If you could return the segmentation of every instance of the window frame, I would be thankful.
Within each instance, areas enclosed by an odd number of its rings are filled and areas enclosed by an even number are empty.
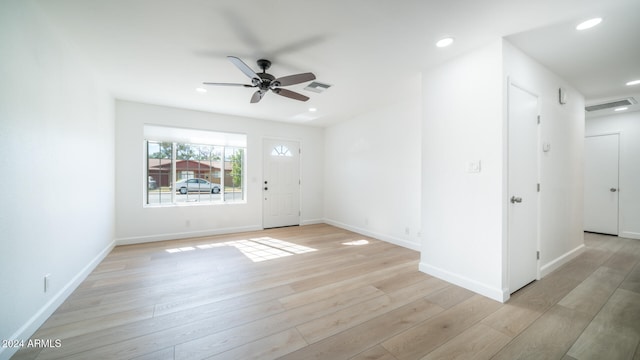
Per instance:
[[[201,133],[208,132],[218,135],[244,136],[243,142],[231,144],[200,143],[171,140],[161,137],[155,138],[145,133],[143,155],[145,159],[143,169],[143,207],[156,208],[160,207],[221,205],[232,204],[247,204],[247,152],[246,135],[240,134],[225,133],[203,130],[195,130]],[[196,175],[187,178],[199,179],[206,171],[199,170],[202,163],[209,166],[209,171],[204,180],[211,184],[215,184],[219,185],[220,191],[216,193],[211,185],[211,191],[207,193],[198,191],[194,192],[187,190],[187,194],[178,194],[176,185],[179,172],[188,172]],[[206,160],[197,160],[191,157],[184,159],[178,159],[177,149],[180,145],[189,150],[194,150],[210,147],[210,154],[218,154],[218,160],[212,155]],[[162,146],[171,145],[171,159],[167,158],[165,146],[165,157],[159,157],[158,164],[159,168],[158,173],[151,172],[151,155],[150,144],[159,144],[158,153],[162,156]],[[237,179],[232,161],[240,162],[239,184],[235,184],[234,180]],[[179,161],[187,161],[187,169],[180,169],[175,165]],[[163,186],[163,180],[170,182],[170,198],[167,200],[167,186]],[[198,162],[197,168],[189,168],[189,162]],[[156,186],[153,190],[149,187],[151,182],[150,178],[153,178]],[[226,156],[229,151],[234,155],[232,160],[227,160]],[[163,168],[168,168],[168,174],[162,177]],[[157,193],[158,202],[153,202],[152,197]],[[219,182],[215,182],[214,175],[219,175]],[[187,195],[184,200],[179,199],[180,195]],[[241,155],[237,158],[238,149]],[[226,179],[233,176],[232,180]],[[213,166],[217,162],[218,167]],[[192,200],[188,196],[193,196]]]

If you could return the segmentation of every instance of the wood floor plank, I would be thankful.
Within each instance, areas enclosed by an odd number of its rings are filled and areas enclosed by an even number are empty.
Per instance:
[[[474,359],[489,359],[508,343],[512,338],[485,325],[479,323],[473,326],[428,354],[422,360],[448,359],[449,360]]]
[[[373,287],[374,291],[364,293],[361,289],[356,289],[333,298],[325,299],[291,309],[287,309],[279,313],[238,326],[230,328],[178,344],[176,348],[176,359],[188,359],[205,358],[231,349],[248,342],[252,342],[262,337],[270,335],[341,310],[367,301],[372,297],[377,297],[381,292]]]
[[[440,290],[433,293],[427,296],[426,299],[440,306],[445,309],[450,308],[470,298],[475,295],[472,291],[453,285],[449,285]]]
[[[543,311],[532,309],[532,308],[516,304],[507,303],[495,312],[482,320],[482,323],[510,337],[514,337],[521,333],[544,313]]]
[[[603,266],[594,271],[590,276],[557,303],[563,306],[586,313],[592,316],[596,315],[611,296],[624,279],[624,275],[617,271]]]
[[[492,358],[498,360],[502,359],[506,360],[519,359],[538,359],[542,360],[553,359],[560,359],[565,355],[573,343],[589,323],[591,316],[575,310],[566,308],[559,305],[555,305],[519,335]]]
[[[131,358],[155,351],[160,347],[165,347],[196,338],[205,334],[225,329],[231,324],[242,324],[271,314],[283,312],[282,306],[275,300],[231,310],[227,308],[207,307],[194,308],[187,311],[153,318],[128,324],[111,329],[103,329],[71,338],[62,338],[64,346],[58,349],[46,349],[40,354],[39,359],[69,359],[120,357]]]
[[[307,345],[301,335],[293,328],[260,339],[208,358],[206,359],[213,360],[242,359],[245,360],[263,360],[276,359],[286,354],[299,349]]]
[[[410,262],[373,271],[341,281],[337,281],[332,283],[320,285],[315,287],[305,286],[307,287],[297,286],[298,291],[290,295],[279,298],[285,308],[292,308],[320,300],[332,297],[341,293],[366,286],[373,286],[372,283],[379,279],[385,279],[392,276],[397,272],[402,272],[412,268],[415,273],[415,267],[414,263]]]
[[[628,275],[620,287],[623,289],[634,292],[640,294],[640,263],[638,263]]]
[[[299,350],[283,356],[282,360],[314,359],[318,360],[335,359],[347,359],[357,355],[381,342],[426,320],[442,312],[442,308],[426,300],[421,299],[366,322],[308,346]]]
[[[640,294],[618,288],[609,300],[567,353],[577,359],[632,359],[640,340]]]
[[[628,274],[634,267],[640,261],[638,256],[628,253],[615,253],[602,265],[610,268],[620,272],[624,274]]]
[[[98,317],[92,317],[58,326],[52,326],[40,329],[33,335],[38,338],[55,338],[66,339],[105,329],[109,329],[147,319],[153,318],[153,305],[147,306],[131,310]]]
[[[377,345],[372,348],[357,355],[351,358],[350,360],[398,360],[381,346]]]
[[[145,354],[141,356],[133,358],[132,360],[174,360],[174,347],[169,347],[160,350]]]
[[[298,329],[308,343],[312,343],[316,342],[367,321],[371,319],[426,296],[448,285],[442,281],[431,277],[426,278],[428,279],[422,281],[397,290],[386,295],[380,296],[372,299],[327,315],[297,326]]]
[[[495,311],[500,307],[500,303],[486,298],[479,295],[475,295],[469,299],[444,311],[440,314],[422,323],[387,340],[382,342],[382,346],[386,348],[390,353],[399,359],[413,359],[420,358],[464,331]]]

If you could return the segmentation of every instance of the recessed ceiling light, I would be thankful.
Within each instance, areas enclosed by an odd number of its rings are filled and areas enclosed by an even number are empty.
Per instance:
[[[309,112],[316,112],[317,110],[317,108],[311,107],[310,109],[309,107]]]
[[[583,22],[576,26],[576,29],[579,30],[585,30],[593,27],[601,23],[602,22],[602,18],[594,18]]]
[[[628,107],[618,107],[620,108],[616,108],[614,111],[618,112],[628,110]]]
[[[635,80],[627,82],[626,84],[627,86],[631,86],[640,84],[640,78],[639,80]]]
[[[442,47],[446,47],[450,45],[454,42],[454,38],[450,37],[449,37],[439,40],[436,44],[436,46],[442,48]]]
[[[208,91],[205,88],[199,87],[195,89],[197,90],[196,91],[200,93],[205,93]]]

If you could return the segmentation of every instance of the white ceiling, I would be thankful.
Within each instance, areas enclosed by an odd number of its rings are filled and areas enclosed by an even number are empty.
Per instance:
[[[416,80],[421,71],[504,36],[570,82],[590,100],[613,98],[639,91],[625,86],[624,82],[640,78],[640,29],[636,19],[640,13],[640,0],[355,0],[234,0],[34,0],[45,16],[88,60],[117,98],[207,111],[320,126],[326,126],[366,111],[373,106],[400,99],[409,91],[415,91]],[[317,81],[332,84],[322,95],[302,90],[305,84],[288,87],[312,98],[307,102],[298,102],[269,92],[259,104],[248,103],[254,89],[230,87],[208,87],[204,94],[194,91],[203,81],[247,83],[249,79],[226,59],[227,55],[238,56],[257,71],[256,59],[265,58],[274,62],[268,72],[278,77],[308,71],[315,73]],[[579,34],[575,30],[576,23],[595,16],[603,16],[606,20],[598,27]],[[440,49],[433,44],[443,36],[453,36],[457,40],[451,47]],[[310,107],[318,108],[317,112],[308,112]]]

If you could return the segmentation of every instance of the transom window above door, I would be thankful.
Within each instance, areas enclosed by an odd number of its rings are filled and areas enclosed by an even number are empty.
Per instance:
[[[271,154],[273,156],[284,156],[289,157],[293,156],[289,148],[283,145],[277,145],[272,149]]]

